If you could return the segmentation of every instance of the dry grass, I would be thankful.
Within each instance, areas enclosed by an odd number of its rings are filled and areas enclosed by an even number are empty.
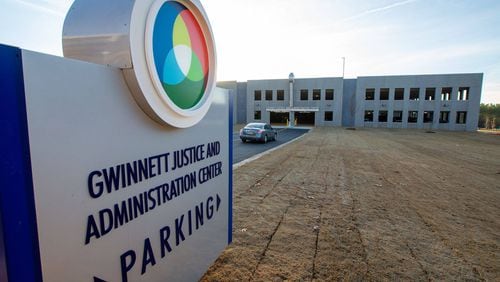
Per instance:
[[[294,281],[315,280],[319,281],[344,280],[447,280],[498,281],[500,277],[500,137],[488,134],[441,132],[429,134],[420,131],[368,129],[350,131],[338,128],[318,128],[301,140],[237,169],[234,174],[234,240],[204,276],[202,281]]]

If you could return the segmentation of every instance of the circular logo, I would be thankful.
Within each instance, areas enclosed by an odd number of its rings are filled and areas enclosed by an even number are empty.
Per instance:
[[[171,1],[163,3],[157,14],[153,29],[152,47],[155,70],[161,85],[161,89],[178,108],[185,110],[193,109],[199,103],[206,91],[207,81],[209,74],[209,61],[208,50],[206,40],[201,27],[193,13],[179,2]]]
[[[182,127],[190,126],[198,122],[207,112],[211,102],[211,97],[215,83],[215,54],[212,34],[206,16],[197,2],[182,0],[175,1],[171,0],[157,0],[150,8],[146,33],[146,42],[145,49],[147,65],[151,81],[157,94],[171,113],[167,122],[175,126]]]

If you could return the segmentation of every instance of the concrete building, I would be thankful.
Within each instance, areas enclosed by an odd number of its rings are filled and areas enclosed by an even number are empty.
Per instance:
[[[218,86],[229,89],[234,96],[235,123],[264,122],[284,126],[324,126],[406,128],[449,130],[458,131],[473,131],[477,129],[483,74],[454,74],[432,75],[388,76],[358,77],[358,79],[328,78],[296,79],[292,72],[288,79],[264,80],[251,80],[247,82],[219,82]]]

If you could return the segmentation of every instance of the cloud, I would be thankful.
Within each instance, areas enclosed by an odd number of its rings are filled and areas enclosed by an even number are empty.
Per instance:
[[[388,10],[393,9],[397,7],[409,4],[417,1],[419,0],[405,0],[381,7],[368,10],[353,16],[347,18],[342,21],[344,22],[351,21],[357,19],[373,14]]]
[[[60,9],[59,9],[57,4],[51,4],[51,3],[47,1],[43,1],[36,3],[33,2],[28,0],[14,0],[14,2],[21,4],[32,9],[36,10],[53,15],[61,17],[65,17],[65,12]]]
[[[457,46],[457,45],[439,47],[420,51],[421,52],[404,53],[398,58],[397,63],[398,64],[406,65],[416,63],[436,62],[454,59],[466,58],[477,55],[481,55],[499,52],[500,50],[500,42],[494,41],[486,41],[478,43],[471,43]],[[496,62],[491,66],[497,66]]]
[[[483,90],[481,98],[481,102],[484,103],[489,103],[500,104],[500,83],[496,82],[493,82],[485,81],[483,86]]]

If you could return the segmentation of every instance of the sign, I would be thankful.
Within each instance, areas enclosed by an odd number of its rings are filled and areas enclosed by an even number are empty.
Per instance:
[[[4,47],[0,51],[6,56],[1,71],[11,73],[2,79],[9,83],[18,83],[7,92],[1,118],[3,132],[1,181],[1,211],[9,279],[13,281],[30,281],[42,279],[46,281],[193,281],[199,279],[231,240],[231,175],[232,171],[231,148],[232,127],[229,97],[225,90],[215,89],[211,106],[203,119],[196,125],[186,129],[177,129],[155,123],[140,109],[130,93],[119,69]],[[18,103],[14,108],[8,99]],[[9,114],[11,123],[5,121]]]
[[[175,0],[76,0],[69,12],[64,25],[63,47],[65,56],[79,61],[40,54],[0,45],[0,86],[3,102],[0,106],[0,122],[2,131],[0,169],[0,237],[5,244],[0,244],[0,277],[15,281],[196,281],[231,240],[232,224],[232,110],[227,91],[215,88],[216,58],[213,37],[207,17],[199,1]]]

